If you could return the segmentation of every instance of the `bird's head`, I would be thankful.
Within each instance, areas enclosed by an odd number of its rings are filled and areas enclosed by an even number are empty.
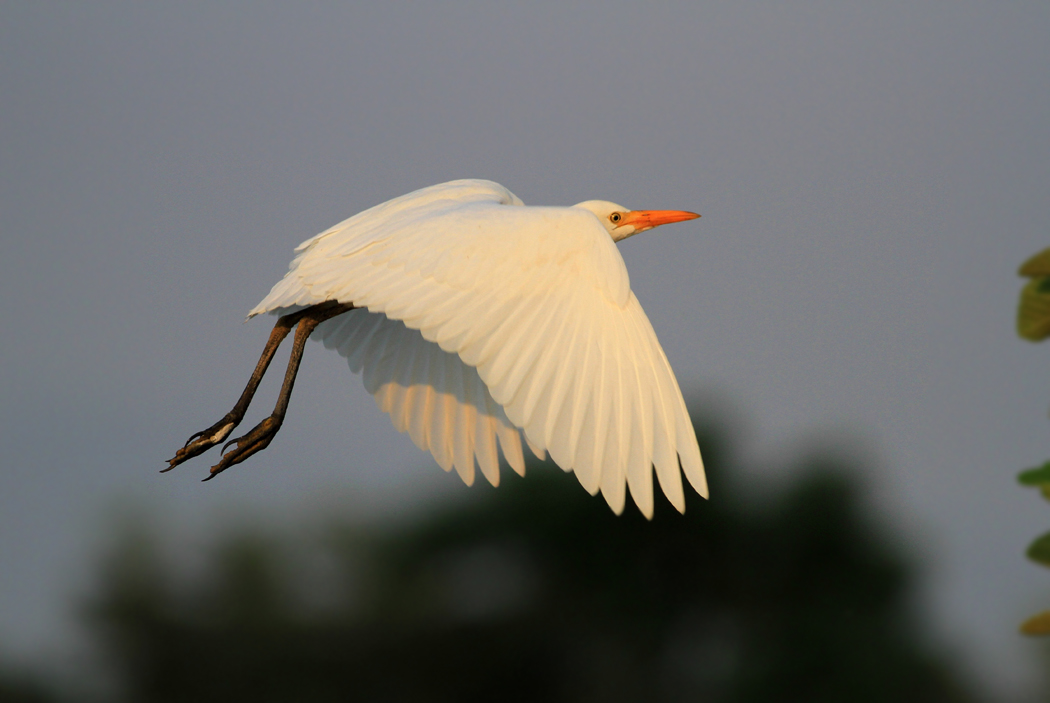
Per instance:
[[[698,214],[685,211],[663,210],[651,210],[633,211],[615,203],[598,200],[589,200],[573,206],[593,213],[610,234],[614,241],[620,241],[634,234],[646,231],[660,225],[700,218]]]

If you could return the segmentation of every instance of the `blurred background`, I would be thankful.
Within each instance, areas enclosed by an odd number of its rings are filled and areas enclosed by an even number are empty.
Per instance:
[[[330,700],[355,695],[370,700],[771,700],[1047,700],[1045,646],[1016,634],[1019,621],[1050,602],[1050,577],[1022,555],[1050,514],[1013,476],[1050,456],[1048,349],[1018,341],[1013,328],[1020,262],[1047,245],[1050,183],[1050,8],[1044,3],[688,3],[414,4],[5,3],[0,4],[0,398],[0,700]],[[359,210],[422,186],[465,176],[498,180],[529,204],[569,204],[598,197],[636,208],[696,209],[704,218],[621,244],[631,279],[692,405],[713,483],[711,501],[692,500],[684,518],[662,503],[649,524],[632,507],[619,519],[554,467],[532,466],[526,479],[467,489],[396,432],[337,355],[309,346],[286,425],[269,450],[202,486],[210,454],[161,477],[155,473],[192,432],[213,423],[236,399],[270,330],[267,321],[240,322],[284,272],[295,244]],[[277,390],[270,378],[245,426],[260,418]]]

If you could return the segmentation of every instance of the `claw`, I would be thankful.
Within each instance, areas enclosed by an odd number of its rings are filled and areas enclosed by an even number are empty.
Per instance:
[[[218,422],[206,429],[191,436],[187,441],[183,448],[179,449],[173,458],[168,460],[169,466],[161,471],[161,473],[169,471],[178,465],[192,458],[201,454],[220,442],[237,426],[239,419],[230,413],[225,416]]]
[[[283,419],[273,416],[266,418],[250,431],[244,435],[229,441],[222,448],[223,456],[219,463],[211,467],[209,476],[201,480],[208,481],[226,469],[245,460],[252,455],[266,448],[280,429]],[[237,447],[226,454],[226,449],[232,445]]]
[[[198,438],[203,436],[208,430],[202,430],[191,435],[189,439],[185,442],[184,447],[189,446],[191,442]]]

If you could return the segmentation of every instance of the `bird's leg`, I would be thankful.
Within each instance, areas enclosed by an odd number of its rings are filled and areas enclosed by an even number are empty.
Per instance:
[[[231,440],[224,445],[222,450],[224,454],[220,462],[210,469],[210,474],[205,480],[209,479],[233,465],[240,463],[253,454],[266,448],[280,428],[283,422],[300,365],[306,341],[317,326],[326,320],[354,309],[354,305],[328,301],[296,313],[297,317],[291,324],[298,323],[283,384],[273,413],[242,437]],[[226,454],[226,448],[235,444],[235,448]]]
[[[232,410],[212,426],[192,435],[183,446],[169,462],[169,466],[161,472],[168,471],[183,462],[200,454],[224,440],[235,427],[241,422],[262,378],[280,345],[289,332],[307,312],[310,308],[283,316],[276,322],[256,367],[247,385]]]
[[[281,343],[293,327],[316,307],[334,305],[334,300],[280,317],[276,322],[251,378],[233,409],[211,427],[193,434],[169,462],[169,466],[161,471],[166,472],[178,465],[206,451],[213,446],[223,441],[242,420],[261,380]]]

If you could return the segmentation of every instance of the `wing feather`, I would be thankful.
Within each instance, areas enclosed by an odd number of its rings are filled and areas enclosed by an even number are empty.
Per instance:
[[[652,365],[638,365],[641,374],[640,381],[644,392],[648,392],[652,410],[649,427],[652,461],[664,493],[679,512],[684,512],[685,506],[681,477],[673,433],[675,425],[670,420],[673,411],[667,407],[667,402],[673,402],[673,398],[665,398],[657,367]],[[632,316],[630,322],[638,344],[643,346],[650,343],[637,316]]]
[[[616,514],[620,514],[624,508],[626,488],[625,482],[628,457],[627,446],[630,432],[625,418],[629,409],[625,404],[629,401],[625,392],[624,366],[622,357],[624,350],[620,345],[609,345],[608,382],[610,393],[606,398],[608,423],[605,441],[605,460],[602,466],[601,490],[608,503]],[[607,329],[612,332],[612,326],[618,325],[619,321],[615,315],[607,315],[605,323]]]
[[[605,465],[606,445],[611,417],[612,402],[611,398],[615,388],[616,382],[612,372],[612,349],[605,345],[603,339],[596,339],[597,350],[595,372],[598,376],[592,385],[593,403],[591,410],[594,416],[594,421],[591,427],[594,435],[590,438],[592,450],[584,455],[591,458],[590,468],[596,491],[602,487],[603,477],[607,476],[607,472],[615,470],[614,465]],[[607,323],[603,314],[597,327],[599,331],[607,330]],[[616,457],[610,457],[610,462],[614,462]],[[610,503],[615,512],[617,507]]]
[[[571,346],[569,339],[573,334],[575,326],[568,316],[553,314],[544,335],[544,342],[537,351],[534,370],[538,382],[528,385],[524,384],[519,392],[525,396],[520,399],[523,415],[526,419],[527,427],[535,430],[548,449],[554,440],[552,421],[560,409],[564,400],[570,363],[565,362],[573,356],[559,357],[557,353]],[[517,398],[513,402],[519,402]]]
[[[652,517],[654,504],[652,478],[653,473],[652,430],[653,413],[650,390],[642,381],[641,376],[646,371],[644,364],[646,350],[634,333],[631,315],[618,316],[622,334],[627,343],[622,350],[627,363],[623,374],[628,394],[636,399],[629,407],[628,427],[623,430],[630,436],[627,452],[626,477],[631,494],[642,513],[648,518]]]
[[[419,448],[432,453],[439,465],[450,471],[453,467],[468,485],[473,479],[475,457],[483,475],[495,486],[499,481],[498,445],[502,445],[509,464],[521,474],[524,470],[520,431],[511,424],[502,408],[494,401],[474,368],[463,364],[457,355],[443,351],[437,344],[425,340],[419,332],[381,314],[357,309],[321,324],[314,333],[326,346],[336,349],[356,365],[355,372],[361,372],[380,409],[389,414],[395,428],[408,434]],[[531,445],[537,456],[543,451],[539,446]]]
[[[492,401],[488,396],[487,389],[476,374],[476,370],[471,367],[467,367],[473,372],[473,401],[476,407],[475,452],[479,468],[484,476],[494,487],[499,485],[499,465],[496,444],[496,419]]]
[[[429,383],[430,373],[430,367],[434,361],[434,355],[425,353],[425,350],[420,350],[419,361],[414,369],[413,378],[413,383],[418,389],[414,395],[415,402],[409,423],[408,431],[414,442],[421,450],[430,451],[429,426],[429,419],[435,404],[435,388]],[[377,314],[376,318],[385,320],[384,316]]]
[[[467,402],[466,384],[463,371],[465,367],[459,360],[451,355],[447,355],[449,369],[453,387],[450,396],[453,444],[453,458],[456,469],[467,485],[472,485],[475,476],[474,453],[476,414],[474,406]]]
[[[501,449],[508,463],[515,472],[520,476],[524,476],[525,472],[525,468],[524,459],[521,442],[520,432],[511,426],[507,425],[499,425],[497,428],[497,435]]]
[[[438,363],[431,366],[430,384],[435,388],[436,395],[431,417],[429,434],[432,453],[437,461],[447,472],[453,468],[453,460],[451,448],[451,433],[452,429],[449,425],[449,396],[447,392],[448,376],[448,360],[446,356],[437,357]]]

